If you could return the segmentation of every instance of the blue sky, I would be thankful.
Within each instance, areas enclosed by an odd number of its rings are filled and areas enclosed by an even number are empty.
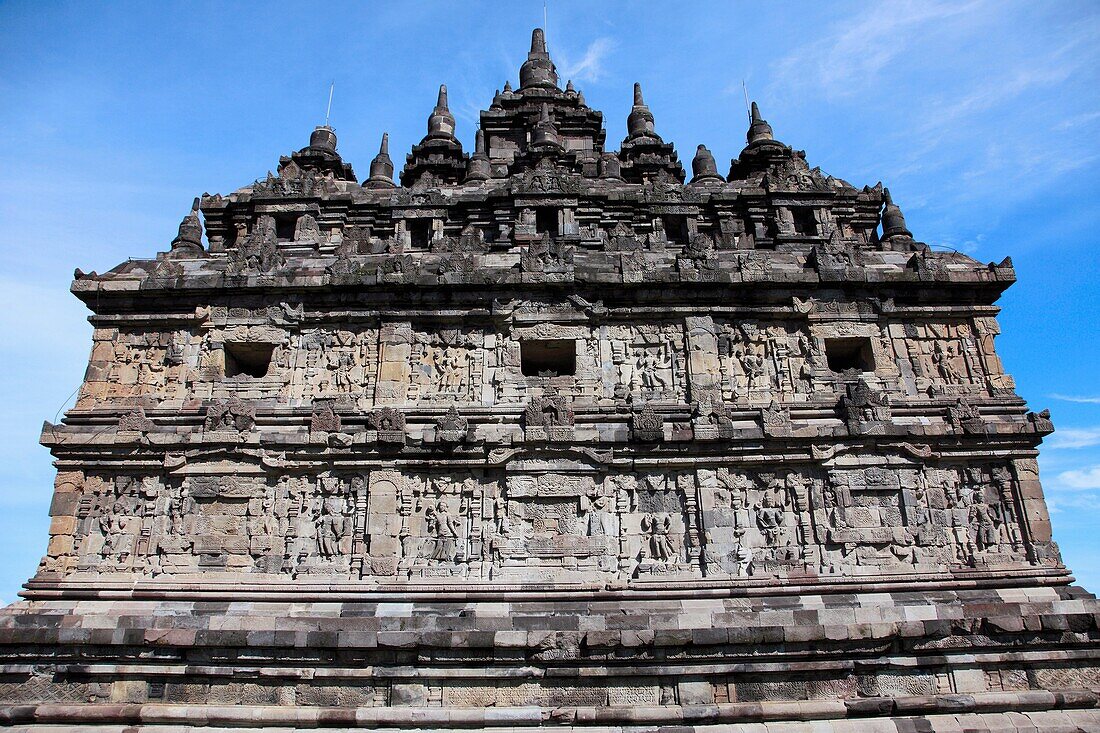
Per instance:
[[[549,0],[549,46],[563,78],[572,78],[591,106],[603,110],[611,148],[624,137],[633,81],[641,81],[659,133],[676,144],[686,165],[699,142],[712,149],[723,172],[744,142],[743,79],[782,141],[807,151],[809,162],[858,186],[886,182],[918,239],[959,249],[985,262],[1012,256],[1020,280],[1002,299],[1000,355],[1034,410],[1051,407],[1058,432],[1043,445],[1042,475],[1064,559],[1087,588],[1100,591],[1100,341],[1094,335],[1100,316],[1100,176],[1100,3],[1020,2],[643,3]],[[438,83],[447,83],[461,138],[471,148],[476,117],[507,78],[515,84],[533,26],[541,24],[544,4],[536,2],[325,3],[66,3],[6,2],[0,5],[0,212],[0,391],[7,402],[0,442],[0,600],[9,601],[33,572],[46,543],[53,472],[47,450],[36,445],[41,423],[72,402],[91,344],[85,308],[67,292],[73,269],[100,270],[165,249],[195,194],[228,192],[274,169],[280,156],[305,145],[313,125],[322,123],[330,81],[337,83],[332,113],[341,152],[363,179],[383,131],[389,131],[395,163],[423,135]]]

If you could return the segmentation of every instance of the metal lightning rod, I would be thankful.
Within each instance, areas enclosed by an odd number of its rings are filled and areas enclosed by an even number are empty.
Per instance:
[[[327,127],[329,126],[329,122],[335,82],[333,80],[330,86],[330,90],[326,112],[325,125]]]
[[[749,96],[747,92],[747,86],[743,78],[742,83],[743,87],[745,106],[747,117],[751,125],[752,118],[750,106]]]

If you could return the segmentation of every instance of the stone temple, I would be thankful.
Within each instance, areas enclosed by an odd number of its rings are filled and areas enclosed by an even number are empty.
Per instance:
[[[386,136],[363,181],[341,157],[333,130],[322,126],[268,175],[228,195],[202,195],[165,252],[97,274],[78,271],[71,291],[92,310],[92,353],[76,406],[41,435],[57,462],[48,552],[17,603],[0,612],[0,722],[27,729],[335,728],[665,730],[868,730],[1100,730],[1100,605],[1071,578],[1054,543],[1036,465],[1037,446],[1052,430],[1049,414],[1029,412],[994,350],[998,296],[1016,279],[1009,259],[990,265],[916,241],[888,191],[831,178],[777,138],[754,104],[745,147],[724,174],[703,144],[693,151],[689,173],[636,86],[624,141],[609,150],[602,117],[569,82],[563,88],[538,29],[516,87],[506,84],[483,113],[471,153],[458,141],[444,86],[397,179]]]

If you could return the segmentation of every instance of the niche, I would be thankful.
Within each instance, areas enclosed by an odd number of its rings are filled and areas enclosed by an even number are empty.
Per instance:
[[[825,338],[825,344],[826,358],[829,369],[835,373],[840,373],[852,370],[863,372],[873,372],[875,368],[874,356],[870,338],[864,337],[847,337],[843,338]]]
[[[224,346],[225,372],[226,377],[246,376],[256,378],[266,377],[276,344],[264,343],[226,342]]]
[[[688,229],[686,217],[681,215],[663,215],[661,219],[668,243],[684,245],[688,244]]]
[[[816,236],[818,233],[814,209],[806,207],[792,207],[791,210],[793,218],[794,229],[798,234],[806,236]]]
[[[277,214],[275,218],[277,240],[283,242],[290,242],[294,240],[295,233],[298,216],[295,214]]]
[[[411,219],[406,222],[407,229],[410,235],[412,247],[418,249],[425,249],[429,248],[433,235],[433,219]]]
[[[554,237],[558,234],[558,210],[554,208],[542,207],[536,208],[536,231],[540,234],[547,233]]]
[[[547,377],[570,376],[575,374],[576,364],[576,344],[574,340],[559,339],[553,340],[521,341],[521,371],[524,376],[541,377]]]

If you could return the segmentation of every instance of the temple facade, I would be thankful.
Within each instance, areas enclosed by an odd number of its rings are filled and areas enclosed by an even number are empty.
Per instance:
[[[1050,414],[1029,412],[994,350],[998,296],[1016,279],[1010,260],[987,264],[917,242],[883,185],[856,187],[809,165],[804,154],[779,141],[754,103],[745,147],[724,173],[703,144],[693,150],[689,173],[636,86],[625,140],[609,150],[602,116],[556,70],[537,29],[516,87],[506,84],[483,113],[471,153],[456,137],[445,86],[397,178],[386,135],[362,182],[339,154],[334,130],[322,126],[269,174],[228,195],[201,195],[164,252],[98,274],[78,271],[71,291],[92,310],[92,355],[75,407],[41,433],[57,464],[48,550],[19,602],[0,612],[0,719],[14,726],[523,728],[748,725],[747,730],[806,730],[807,720],[842,730],[1100,729],[1100,603],[1074,585],[1054,542],[1035,460]]]

